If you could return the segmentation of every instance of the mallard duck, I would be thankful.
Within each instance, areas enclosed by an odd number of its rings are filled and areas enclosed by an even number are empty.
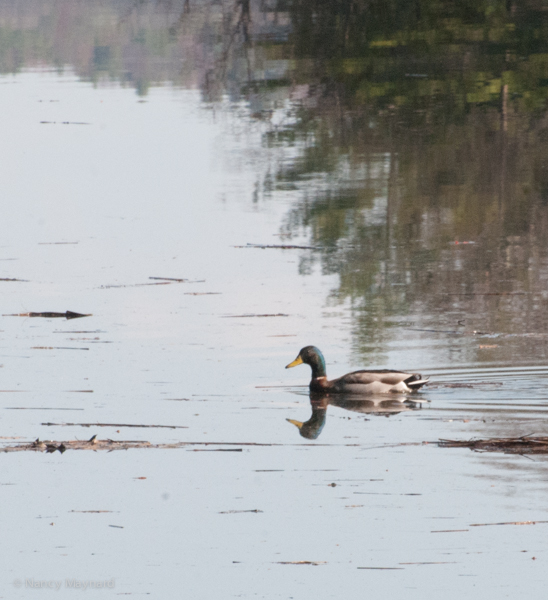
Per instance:
[[[371,371],[367,370],[361,370],[349,373],[331,381],[327,379],[326,372],[325,360],[320,350],[313,346],[308,346],[301,349],[296,359],[285,367],[291,368],[304,363],[310,365],[312,372],[312,378],[310,384],[310,391],[315,392],[357,394],[363,394],[397,392],[410,392],[418,389],[427,383],[428,379],[422,379],[421,375],[388,370]]]

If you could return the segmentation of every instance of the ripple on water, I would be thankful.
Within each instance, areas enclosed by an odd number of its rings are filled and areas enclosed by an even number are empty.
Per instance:
[[[497,420],[505,430],[509,424],[534,421],[534,429],[536,433],[547,431],[548,426],[543,420],[548,414],[548,393],[547,388],[548,366],[526,366],[504,365],[499,363],[491,366],[461,366],[457,368],[445,367],[428,370],[432,383],[423,393],[431,402],[431,410],[443,413],[458,413],[459,418]]]

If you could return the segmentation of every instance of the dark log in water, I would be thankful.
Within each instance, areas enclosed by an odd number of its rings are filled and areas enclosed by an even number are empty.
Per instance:
[[[33,312],[14,314],[5,314],[1,316],[8,316],[29,317],[33,318],[37,317],[46,318],[66,318],[67,320],[72,319],[85,317],[93,315],[89,314],[82,314],[71,311],[67,311],[63,313],[57,312]]]

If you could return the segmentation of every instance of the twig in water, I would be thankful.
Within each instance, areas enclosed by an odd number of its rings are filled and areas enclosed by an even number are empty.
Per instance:
[[[527,435],[515,438],[498,438],[467,440],[457,440],[439,439],[438,446],[444,448],[453,448],[464,447],[476,451],[494,452],[501,451],[505,453],[526,455],[529,454],[548,454],[548,437],[535,437]]]
[[[0,278],[0,281],[11,282],[27,282],[30,280],[25,280],[13,278]]]
[[[273,245],[253,244],[249,243],[244,246],[234,246],[234,248],[243,248],[266,249],[303,249],[318,250],[318,247],[309,246],[291,245],[279,244],[281,245]]]
[[[187,282],[188,280],[189,279],[178,278],[158,277],[149,277],[149,279],[154,280],[160,280],[176,282]]]
[[[93,427],[122,427],[145,428],[165,428],[176,429],[189,428],[186,426],[178,426],[139,424],[132,424],[110,423],[54,423],[48,422],[46,423],[41,423],[42,426],[46,426],[50,427],[55,426],[70,426]]]
[[[486,523],[470,524],[471,527],[482,526],[505,525],[526,525],[547,524],[548,521],[523,521],[521,522],[506,522]]]
[[[222,318],[240,318],[261,317],[287,317],[290,315],[282,313],[277,313],[275,314],[253,314],[231,315],[223,315]]]
[[[77,318],[92,316],[91,314],[82,314],[71,311],[67,311],[63,313],[55,312],[34,312],[15,314],[4,314],[1,316],[10,316],[27,317],[56,318],[66,318],[67,320]]]

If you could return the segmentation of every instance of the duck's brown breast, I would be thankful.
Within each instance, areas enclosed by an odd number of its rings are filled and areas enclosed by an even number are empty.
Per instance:
[[[327,379],[327,377],[318,377],[320,378],[315,378],[311,380],[310,385],[310,391],[315,392],[323,392],[330,389],[330,383]]]

